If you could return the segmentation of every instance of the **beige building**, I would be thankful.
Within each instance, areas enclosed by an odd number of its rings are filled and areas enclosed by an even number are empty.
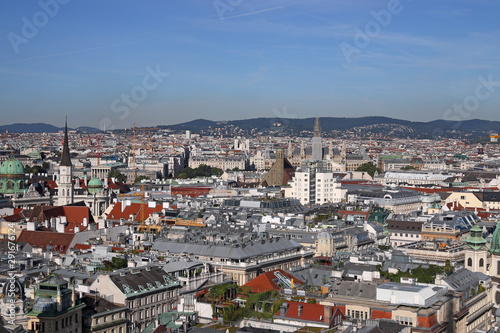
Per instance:
[[[215,156],[205,156],[201,155],[189,158],[189,167],[194,169],[202,165],[206,165],[211,167],[215,167],[224,170],[232,170],[236,168],[242,170],[246,170],[247,159],[244,155],[222,156],[219,155]]]
[[[454,192],[449,195],[445,200],[445,204],[452,203],[456,203],[467,209],[486,209],[487,211],[494,210],[500,210],[500,191],[483,191],[481,192]]]

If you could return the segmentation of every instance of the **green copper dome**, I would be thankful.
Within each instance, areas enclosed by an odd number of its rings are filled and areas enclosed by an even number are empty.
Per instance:
[[[483,238],[482,234],[482,230],[477,223],[470,230],[470,236],[466,241],[467,245],[469,245],[472,249],[477,250],[484,246],[488,242]]]
[[[2,165],[0,168],[0,177],[7,177],[11,178],[11,176],[20,176],[24,177],[24,173],[25,174],[23,165],[16,159],[12,157],[2,163]]]
[[[88,192],[92,194],[101,192],[103,185],[102,181],[98,178],[92,178],[88,183],[87,188],[88,186]]]
[[[24,192],[25,188],[25,174],[23,165],[15,158],[11,157],[2,163],[0,170],[0,193],[5,194],[20,194]]]
[[[500,254],[500,222],[498,222],[495,228],[491,241],[490,252],[494,254]]]

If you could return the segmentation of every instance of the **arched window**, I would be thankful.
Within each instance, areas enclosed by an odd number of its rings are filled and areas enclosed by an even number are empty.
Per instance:
[[[482,257],[479,261],[479,267],[483,267],[484,265],[484,260]]]
[[[468,258],[467,265],[470,267],[472,267],[472,258]]]
[[[497,275],[500,275],[500,261],[497,261]]]

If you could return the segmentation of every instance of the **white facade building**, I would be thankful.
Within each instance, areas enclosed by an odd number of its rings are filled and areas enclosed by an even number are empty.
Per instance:
[[[341,187],[340,181],[333,172],[318,166],[313,166],[309,167],[304,167],[298,171],[296,171],[292,181],[289,182],[290,188],[285,189],[285,196],[300,200],[301,204],[320,204],[340,202],[346,198],[347,189]]]

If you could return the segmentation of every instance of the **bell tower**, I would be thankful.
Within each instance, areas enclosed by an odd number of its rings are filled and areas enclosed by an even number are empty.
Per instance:
[[[61,156],[61,160],[59,168],[58,197],[58,205],[61,206],[71,204],[73,203],[73,194],[72,171],[72,164],[70,158],[69,142],[68,138],[67,119],[67,115],[66,113],[65,128],[64,139],[63,144],[63,148]]]

